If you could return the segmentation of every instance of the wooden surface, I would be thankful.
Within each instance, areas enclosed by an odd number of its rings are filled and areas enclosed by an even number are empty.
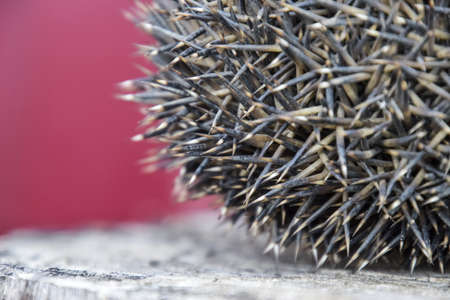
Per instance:
[[[145,225],[136,224],[123,226],[110,230],[87,229],[76,231],[42,232],[31,231],[13,233],[0,239],[0,299],[7,300],[132,299],[228,299],[334,299],[373,299],[377,300],[428,299],[450,299],[450,275],[441,275],[430,270],[420,271],[411,276],[408,272],[376,271],[367,270],[354,274],[347,270],[323,268],[316,272],[313,266],[305,262],[295,265],[287,257],[276,267],[272,255],[262,255],[264,242],[248,237],[243,229],[230,230],[228,225],[221,226],[214,215],[197,215],[189,218],[161,224]]]

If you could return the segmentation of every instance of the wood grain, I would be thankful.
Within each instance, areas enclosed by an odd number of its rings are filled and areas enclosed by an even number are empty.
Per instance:
[[[271,255],[261,255],[265,242],[248,237],[243,227],[230,230],[228,225],[219,226],[216,216],[207,214],[156,224],[132,224],[107,230],[88,228],[82,230],[53,232],[33,231],[16,232],[0,238],[0,300],[19,300],[126,299],[277,299],[372,299],[376,300],[429,299],[450,299],[450,276],[437,274],[431,270],[421,270],[411,275],[407,272],[396,272],[385,270],[365,270],[355,274],[350,271],[328,267],[315,271],[314,266],[305,261],[294,265],[289,257],[283,257],[277,267]]]

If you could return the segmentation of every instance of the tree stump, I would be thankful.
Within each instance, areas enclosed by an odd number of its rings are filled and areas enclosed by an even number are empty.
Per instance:
[[[229,230],[229,226],[220,226],[217,217],[207,214],[156,224],[130,224],[106,230],[91,228],[61,231],[26,231],[16,232],[0,238],[0,300],[61,300],[84,299],[101,300],[132,299],[181,299],[185,300],[234,299],[372,299],[376,300],[429,299],[450,299],[450,274],[441,275],[431,270],[421,270],[411,275],[406,271],[366,270],[356,273],[346,270],[325,267],[316,271],[314,265],[304,262],[295,264],[287,258],[276,264],[272,256],[262,254],[264,247],[263,241],[249,238],[244,228]]]

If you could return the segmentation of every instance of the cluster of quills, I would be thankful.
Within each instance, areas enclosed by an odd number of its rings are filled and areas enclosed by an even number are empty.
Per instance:
[[[268,250],[277,254],[292,245],[296,255],[308,249],[320,268],[326,261],[359,270],[370,264],[385,260],[413,269],[420,264],[431,265],[443,273],[450,263],[450,9],[448,0],[304,0],[156,0],[151,3],[138,3],[126,16],[156,40],[158,44],[138,45],[139,52],[149,58],[160,70],[156,73],[147,72],[147,77],[122,82],[121,87],[128,90],[121,98],[142,104],[145,117],[142,124],[147,130],[132,139],[137,140],[156,138],[168,145],[146,161],[159,168],[181,167],[176,189],[183,197],[196,198],[208,195],[221,195],[222,214],[233,221],[247,219],[250,232],[269,232]]]

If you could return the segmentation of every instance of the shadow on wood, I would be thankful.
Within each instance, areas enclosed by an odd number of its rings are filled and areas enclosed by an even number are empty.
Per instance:
[[[44,232],[40,231],[27,231],[13,233],[0,239],[0,300],[19,300],[126,299],[197,299],[301,299],[367,299],[382,300],[423,299],[450,299],[450,276],[421,270],[412,276],[405,272],[362,271],[355,274],[346,270],[325,268],[315,271],[313,266],[305,262],[294,264],[282,260],[276,268],[273,257],[262,255],[263,242],[249,238],[243,229],[228,230],[228,225],[220,226],[216,217],[211,215],[195,215],[188,218],[150,225],[135,224],[123,226],[110,230],[87,229],[75,231]]]

